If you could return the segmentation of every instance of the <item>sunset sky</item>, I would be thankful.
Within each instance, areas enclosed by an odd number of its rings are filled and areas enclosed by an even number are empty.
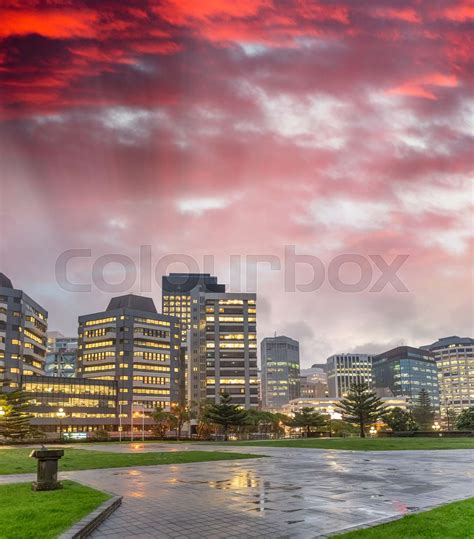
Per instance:
[[[380,292],[343,293],[334,289],[327,280],[316,292],[285,291],[284,274],[261,264],[258,276],[258,338],[281,332],[301,341],[303,366],[322,361],[333,352],[377,352],[402,343],[421,346],[446,335],[472,336],[473,318],[472,244],[473,174],[473,39],[474,4],[471,0],[345,1],[269,0],[58,1],[4,0],[0,1],[0,269],[49,311],[49,329],[76,335],[78,315],[103,310],[112,294],[97,290],[73,293],[61,289],[55,278],[55,261],[65,249],[92,249],[92,256],[70,262],[70,280],[90,284],[93,261],[105,254],[127,255],[139,266],[139,246],[151,245],[152,271],[162,256],[173,254],[191,255],[202,269],[203,255],[214,255],[216,276],[229,282],[229,255],[275,255],[283,261],[284,245],[295,245],[296,253],[317,256],[326,266],[340,254],[380,255],[389,263],[399,254],[410,255],[398,273],[409,292],[397,292],[390,284]],[[151,294],[137,283],[128,291],[151,295],[160,308],[161,289],[154,279]],[[123,280],[123,267],[109,263],[106,276],[111,283]],[[347,264],[340,277],[351,283],[358,280],[359,269]],[[300,284],[311,278],[303,266],[295,273]],[[374,284],[381,273],[372,264]],[[185,269],[173,264],[169,271]]]

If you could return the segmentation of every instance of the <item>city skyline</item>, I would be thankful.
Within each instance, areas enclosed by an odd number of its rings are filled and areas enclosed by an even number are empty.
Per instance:
[[[340,351],[376,353],[403,343],[419,346],[445,335],[471,335],[473,326],[471,265],[472,261],[472,66],[469,49],[472,8],[468,1],[408,1],[403,3],[344,0],[340,3],[266,0],[225,2],[136,1],[131,6],[112,0],[104,6],[53,1],[38,9],[38,2],[5,0],[0,10],[2,29],[0,124],[1,167],[0,213],[2,270],[51,312],[50,326],[69,335],[80,313],[98,309],[114,295],[97,292],[74,294],[60,289],[55,278],[55,262],[67,249],[91,249],[92,255],[71,265],[71,280],[89,283],[94,261],[109,253],[130,257],[138,266],[140,245],[152,245],[154,261],[177,252],[201,261],[204,255],[215,256],[214,275],[229,283],[229,256],[269,255],[284,259],[284,245],[294,245],[297,253],[320,257],[326,268],[337,255],[379,256],[389,263],[398,255],[409,255],[398,274],[409,292],[396,292],[390,284],[380,292],[342,293],[326,282],[315,293],[286,292],[281,274],[261,265],[258,272],[259,338],[276,332],[290,335],[301,343],[302,365],[307,366]],[[121,280],[121,266],[108,266],[109,281]],[[358,281],[358,269],[348,265],[345,279]],[[159,282],[151,294],[159,305]],[[298,283],[308,280],[307,272],[299,272]],[[186,271],[181,265],[168,270]]]

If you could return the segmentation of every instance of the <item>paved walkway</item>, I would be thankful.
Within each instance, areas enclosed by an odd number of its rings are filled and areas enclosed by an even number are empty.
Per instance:
[[[229,538],[233,537],[310,538],[333,533],[356,526],[374,524],[378,521],[435,505],[474,496],[474,450],[361,452],[305,449],[225,446],[224,450],[258,453],[272,456],[261,459],[70,472],[60,475],[124,496],[123,504],[91,537],[96,538]],[[217,450],[218,446],[150,444],[137,444],[133,451],[202,449]],[[89,450],[130,451],[130,445],[107,444],[106,447],[88,446]],[[20,476],[2,476],[0,482],[18,480]]]

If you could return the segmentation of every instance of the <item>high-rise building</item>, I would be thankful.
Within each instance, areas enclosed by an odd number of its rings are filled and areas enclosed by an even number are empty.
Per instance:
[[[182,369],[180,361],[180,333],[179,320],[174,317],[158,314],[152,299],[131,294],[124,296],[113,298],[105,311],[79,317],[78,362],[78,375],[83,378],[106,380],[116,380],[118,384],[118,414],[122,424],[133,422],[136,415],[141,416],[144,421],[151,422],[150,416],[157,406],[169,410],[171,405],[179,400],[180,373]]]
[[[429,351],[407,346],[401,346],[373,357],[373,368],[374,384],[380,396],[404,396],[408,398],[409,403],[413,404],[422,389],[427,391],[431,399],[432,404],[435,409],[439,409],[439,395],[437,369],[433,354]]]
[[[440,395],[440,407],[441,415],[445,417],[448,409],[457,414],[474,405],[474,339],[467,337],[450,336],[440,339],[433,344],[421,347],[423,350],[427,350],[433,353],[435,358],[438,371],[438,379]]]
[[[279,409],[291,400],[300,397],[300,369],[299,346],[298,341],[285,336],[265,337],[261,343],[261,371],[262,403],[266,409]]]
[[[217,278],[207,273],[202,274],[198,273],[172,273],[162,277],[162,312],[166,315],[175,316],[180,319],[181,327],[181,341],[184,345],[187,340],[187,332],[189,331],[191,322],[191,291],[197,288],[203,292],[225,293],[225,285],[219,284]]]
[[[45,374],[49,376],[62,377],[75,377],[76,373],[77,351],[78,341],[77,337],[66,337],[57,331],[47,332],[47,352],[45,366]]]
[[[40,375],[44,373],[46,351],[47,311],[21,290],[14,289],[11,280],[0,272],[0,383],[4,390],[19,388],[22,375]]]
[[[195,287],[191,293],[191,328],[188,335],[189,358],[188,365],[188,401],[194,409],[208,399],[218,403],[221,394],[225,392],[231,396],[233,403],[246,408],[256,407],[258,402],[257,354],[256,345],[256,295],[251,293],[216,293],[203,291]]]
[[[344,353],[330,356],[327,360],[327,375],[328,391],[329,397],[337,398],[345,396],[348,392],[352,384],[356,383],[365,382],[372,388],[372,356],[365,354],[356,354]]]

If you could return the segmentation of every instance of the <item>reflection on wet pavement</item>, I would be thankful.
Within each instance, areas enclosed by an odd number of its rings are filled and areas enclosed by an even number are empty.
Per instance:
[[[447,451],[361,452],[284,448],[246,447],[244,451],[268,455],[269,458],[133,468],[71,472],[63,475],[124,496],[122,506],[93,534],[92,538],[222,538],[237,537],[306,538],[319,537],[355,526],[368,525],[412,511],[474,495],[474,452],[467,450]],[[142,444],[139,451],[160,451],[165,444]],[[129,445],[115,445],[114,451],[130,450]],[[194,446],[180,444],[179,450],[198,449]],[[226,446],[229,451],[243,449]],[[221,448],[211,445],[212,451]]]

